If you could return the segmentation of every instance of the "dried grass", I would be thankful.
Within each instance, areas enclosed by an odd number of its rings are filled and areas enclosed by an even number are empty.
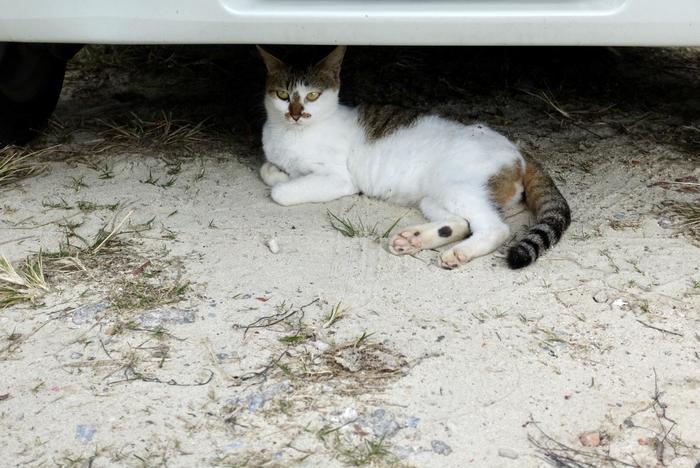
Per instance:
[[[35,259],[26,259],[24,263],[21,267],[15,268],[9,260],[4,255],[0,255],[0,308],[5,308],[20,303],[25,302],[36,303],[39,298],[50,289],[49,288],[45,278],[42,256],[40,252]]]
[[[144,148],[178,150],[192,152],[197,144],[213,140],[205,134],[205,119],[195,124],[187,121],[173,119],[172,114],[162,111],[156,119],[146,120],[133,113],[129,114],[125,119],[102,120],[98,121],[107,129],[100,132],[100,139],[92,150],[101,153],[117,149],[125,149]]]
[[[666,210],[676,221],[673,227],[679,231],[685,233],[696,241],[700,242],[700,199],[693,202],[672,202],[666,205]]]
[[[14,146],[5,146],[0,149],[0,186],[6,185],[39,173],[45,168],[38,160],[42,156],[58,148],[56,146],[35,150],[29,148]]]

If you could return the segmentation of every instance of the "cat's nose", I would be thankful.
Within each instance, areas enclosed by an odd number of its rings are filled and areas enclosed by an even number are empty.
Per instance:
[[[293,120],[297,121],[302,117],[302,113],[304,109],[303,105],[297,100],[295,100],[289,104],[289,113]]]

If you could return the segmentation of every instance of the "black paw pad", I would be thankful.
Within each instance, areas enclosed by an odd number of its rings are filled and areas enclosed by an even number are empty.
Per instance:
[[[453,232],[451,227],[449,226],[444,226],[440,228],[439,227],[438,234],[441,238],[442,237],[446,238],[451,236]]]

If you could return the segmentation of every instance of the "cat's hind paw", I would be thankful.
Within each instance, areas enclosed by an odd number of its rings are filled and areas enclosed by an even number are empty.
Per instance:
[[[431,249],[463,239],[469,234],[469,226],[466,220],[457,219],[441,222],[436,222],[406,227],[402,229],[391,237],[389,241],[389,251],[395,255],[412,255],[421,250]]]
[[[391,253],[395,255],[412,255],[423,249],[423,239],[419,230],[409,229],[395,234],[390,238],[388,246]]]
[[[455,269],[464,264],[468,262],[470,258],[456,246],[443,252],[438,259],[438,263],[441,268],[449,270]]]

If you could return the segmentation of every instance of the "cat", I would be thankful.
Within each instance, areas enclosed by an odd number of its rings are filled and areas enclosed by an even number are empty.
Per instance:
[[[399,256],[458,242],[440,254],[438,264],[450,270],[497,249],[509,239],[509,228],[503,217],[503,210],[524,201],[537,221],[518,242],[508,250],[507,262],[511,269],[526,267],[560,239],[572,220],[569,206],[553,181],[539,164],[523,155],[507,138],[482,124],[466,125],[438,116],[392,106],[369,105],[352,108],[339,104],[340,71],[346,48],[340,45],[317,64],[304,69],[292,67],[258,46],[267,70],[264,104],[267,115],[262,138],[265,161],[260,170],[261,179],[271,187],[271,198],[283,206],[329,201],[358,193],[403,205],[418,207],[430,222],[401,229],[389,238],[389,251]]]

